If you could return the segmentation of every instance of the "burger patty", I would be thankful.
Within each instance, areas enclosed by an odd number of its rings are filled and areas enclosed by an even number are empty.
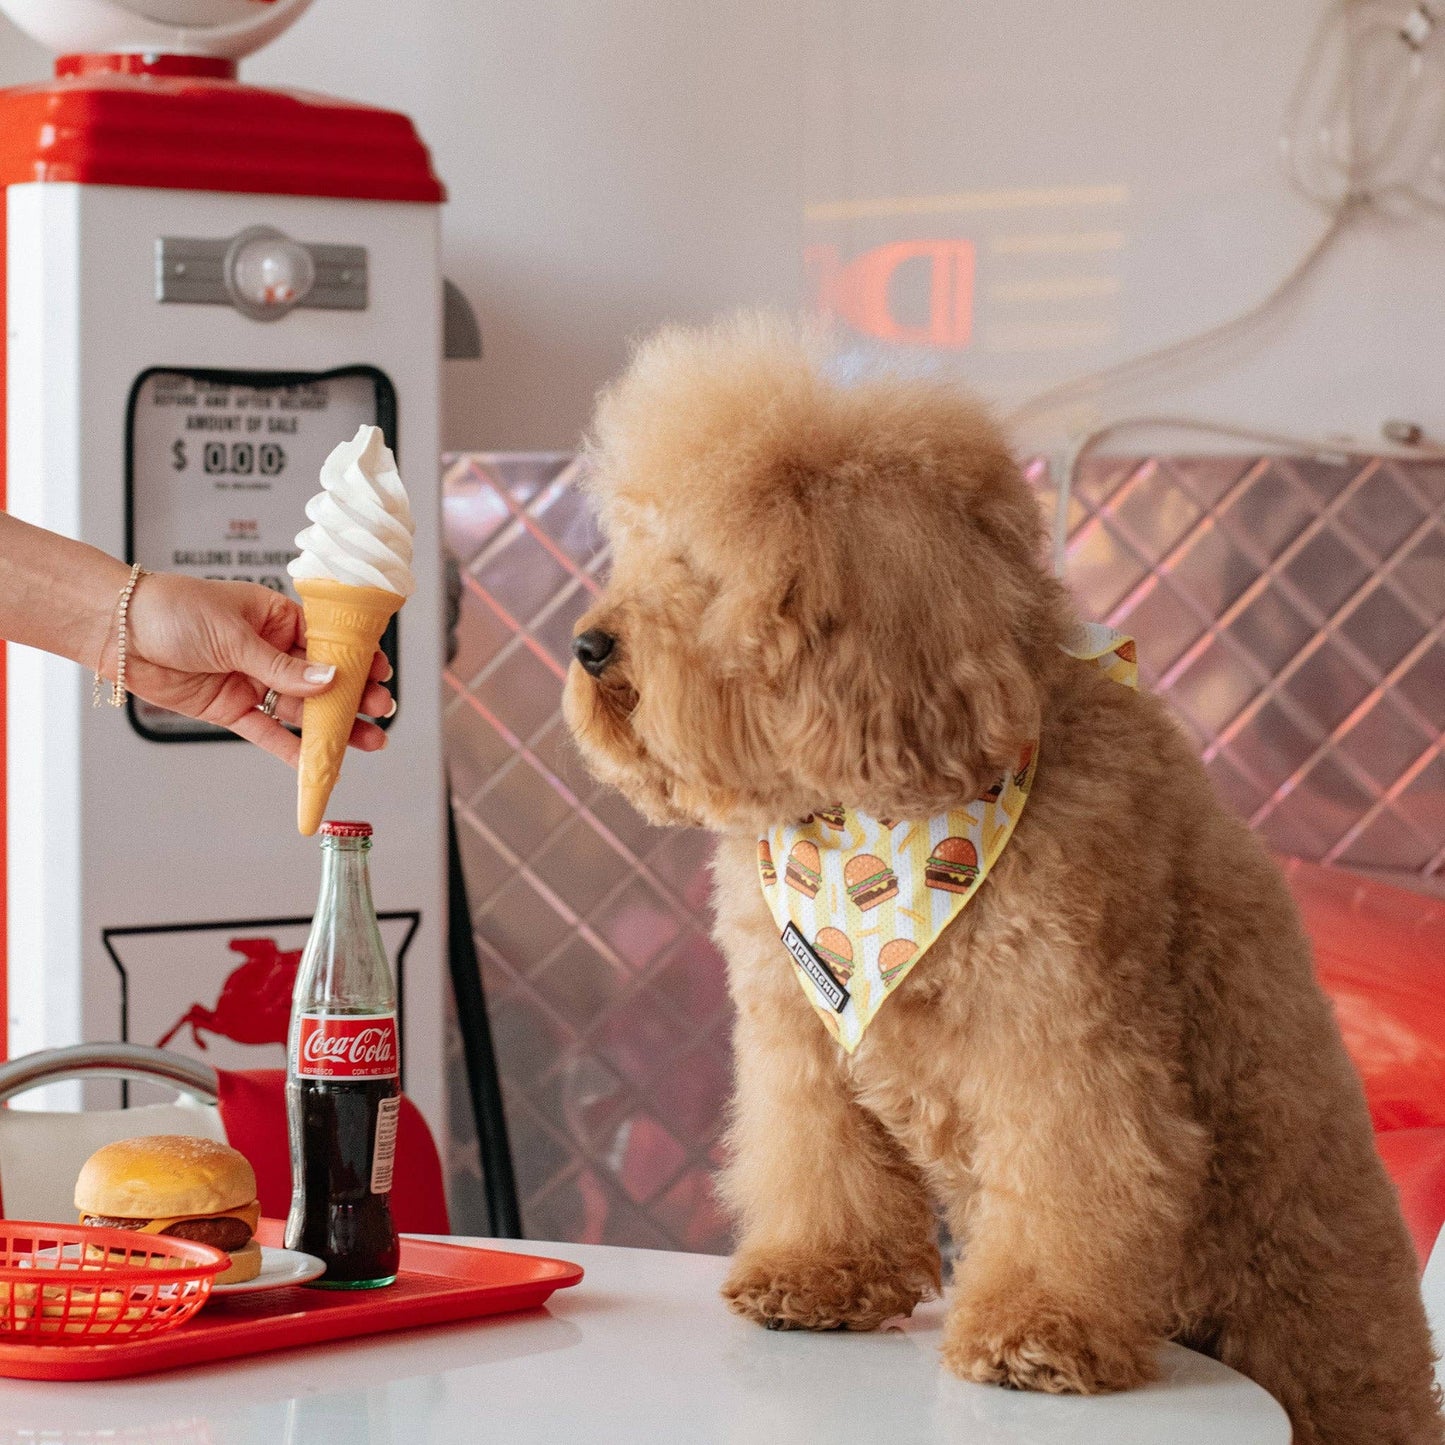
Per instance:
[[[228,1252],[241,1249],[250,1241],[253,1232],[244,1220],[229,1216],[186,1220],[164,1231],[168,1236],[210,1245]]]
[[[977,869],[954,864],[936,863],[925,867],[925,882],[928,887],[938,884],[948,887],[963,888],[970,884],[977,875]]]
[[[228,1252],[243,1248],[251,1239],[252,1231],[245,1221],[232,1216],[186,1219],[166,1229],[165,1233],[170,1237],[206,1244]],[[153,1222],[148,1219],[140,1219],[86,1215],[82,1223],[97,1227],[135,1230],[143,1228]]]
[[[849,890],[849,894],[856,906],[865,911],[890,897],[895,896],[898,890],[896,878],[892,874],[867,880],[863,883],[855,885]]]

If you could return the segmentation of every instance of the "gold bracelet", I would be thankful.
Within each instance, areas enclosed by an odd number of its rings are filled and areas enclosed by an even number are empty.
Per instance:
[[[119,595],[113,615],[116,619],[117,631],[117,664],[116,677],[111,690],[110,705],[118,709],[123,706],[127,697],[126,670],[128,639],[128,616],[131,599],[139,580],[149,574],[139,563],[135,563]],[[103,660],[103,647],[102,655],[94,674],[92,707],[98,707],[101,703],[103,680],[100,664]]]

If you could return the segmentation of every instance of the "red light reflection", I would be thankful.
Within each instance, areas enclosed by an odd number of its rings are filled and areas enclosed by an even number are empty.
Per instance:
[[[968,346],[972,336],[975,263],[975,245],[965,238],[928,238],[891,242],[866,251],[845,262],[837,245],[821,244],[804,247],[804,261],[816,306],[826,315],[835,315],[863,334],[894,343],[958,351]],[[895,313],[895,281],[901,268],[908,262],[920,262],[927,267],[927,322],[921,323],[901,321]]]

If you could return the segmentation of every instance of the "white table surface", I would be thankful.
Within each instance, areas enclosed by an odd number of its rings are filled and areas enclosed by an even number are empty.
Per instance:
[[[422,1445],[483,1441],[507,1445],[648,1445],[652,1442],[717,1442],[721,1445],[933,1445],[1288,1445],[1291,1433],[1283,1410],[1260,1388],[1218,1363],[1171,1345],[1162,1348],[1160,1381],[1131,1394],[1087,1399],[1026,1394],[963,1383],[944,1374],[936,1361],[943,1306],[927,1305],[901,1327],[870,1335],[769,1332],[729,1315],[717,1294],[727,1261],[714,1257],[574,1245],[465,1241],[575,1260],[588,1271],[580,1286],[556,1293],[546,1310],[265,1356],[130,1381],[48,1384],[0,1379],[0,1440],[65,1445]]]

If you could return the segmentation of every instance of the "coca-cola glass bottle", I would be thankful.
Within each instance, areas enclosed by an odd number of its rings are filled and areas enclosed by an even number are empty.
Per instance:
[[[390,1284],[396,1277],[400,1248],[389,1205],[400,1098],[395,986],[381,940],[371,896],[367,859],[373,831],[368,823],[327,821],[321,827],[323,873],[319,902],[296,982],[288,1047],[287,1102],[293,1193],[285,1237],[287,1247],[315,1255],[327,1263],[319,1287],[362,1290]]]

